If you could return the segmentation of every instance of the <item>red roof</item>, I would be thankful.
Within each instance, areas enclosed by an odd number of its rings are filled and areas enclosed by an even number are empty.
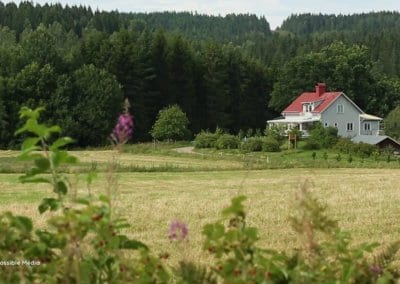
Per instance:
[[[322,102],[311,112],[319,113],[323,112],[332,102],[342,94],[342,92],[325,92],[320,95],[320,96],[315,92],[307,92],[303,93],[290,104],[282,113],[289,112],[299,113],[303,112],[303,104],[305,103]]]

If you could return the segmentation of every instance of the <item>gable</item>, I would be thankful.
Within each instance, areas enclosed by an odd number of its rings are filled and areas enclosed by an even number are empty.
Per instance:
[[[334,108],[333,112],[336,112],[337,105],[340,104],[344,105],[344,112],[354,111],[358,113],[359,114],[364,114],[364,113],[348,96],[343,93],[341,93],[336,97],[327,103],[324,107],[325,108],[318,113],[323,113],[329,109]]]

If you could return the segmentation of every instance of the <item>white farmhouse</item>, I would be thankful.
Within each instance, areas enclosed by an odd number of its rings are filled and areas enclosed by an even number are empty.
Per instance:
[[[338,128],[338,136],[352,139],[353,141],[373,144],[377,141],[384,144],[389,144],[398,148],[400,144],[390,137],[382,135],[380,128],[382,118],[373,115],[367,114],[362,110],[347,96],[342,92],[327,92],[325,83],[318,83],[315,88],[315,92],[304,92],[291,103],[282,113],[282,117],[268,121],[268,125],[279,125],[284,127],[288,130],[297,127],[306,138],[309,134],[309,131],[313,123],[317,121],[321,122],[326,127],[330,126]],[[375,135],[377,139],[370,139]]]

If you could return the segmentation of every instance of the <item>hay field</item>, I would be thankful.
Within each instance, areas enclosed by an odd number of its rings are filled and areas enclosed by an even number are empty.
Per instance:
[[[297,169],[248,171],[242,170],[227,170],[217,171],[137,173],[118,173],[118,187],[113,194],[115,200],[114,205],[116,213],[126,218],[132,226],[126,231],[129,235],[141,240],[150,245],[154,252],[168,252],[173,256],[172,261],[181,258],[202,260],[207,263],[208,257],[201,249],[202,239],[201,230],[205,224],[218,220],[221,210],[228,205],[231,197],[240,194],[245,194],[248,198],[245,204],[248,212],[248,223],[259,228],[261,237],[260,245],[277,249],[294,248],[298,243],[295,235],[291,229],[287,220],[290,213],[295,193],[306,181],[310,190],[329,205],[330,215],[339,220],[340,226],[352,233],[355,242],[373,241],[386,242],[400,238],[400,171],[396,169]],[[37,224],[44,225],[45,216],[40,216],[36,208],[42,197],[50,195],[50,190],[38,185],[20,185],[16,174],[0,174],[0,211],[11,210],[15,213],[31,215]],[[185,221],[189,228],[189,241],[180,245],[170,243],[167,237],[168,225],[175,219]],[[103,192],[107,180],[101,173],[93,187],[99,192]],[[76,176],[70,176],[73,183],[79,190],[79,194],[85,194],[84,183]]]

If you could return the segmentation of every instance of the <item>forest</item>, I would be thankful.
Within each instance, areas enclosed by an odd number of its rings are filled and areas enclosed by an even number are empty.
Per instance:
[[[125,98],[129,99],[135,120],[135,141],[146,141],[152,138],[149,133],[160,109],[177,103],[187,115],[191,132],[195,134],[204,129],[214,130],[217,126],[232,133],[250,129],[263,129],[267,120],[279,115],[280,111],[303,90],[312,90],[316,82],[326,82],[329,90],[342,90],[365,111],[385,117],[400,104],[400,14],[395,12],[381,12],[347,16],[323,15],[291,15],[275,32],[270,29],[267,19],[250,14],[219,16],[169,12],[144,14],[95,11],[85,6],[40,5],[29,2],[4,4],[0,2],[0,146],[4,148],[16,147],[22,140],[12,134],[21,126],[18,121],[18,111],[23,106],[34,107],[45,106],[45,111],[42,116],[46,123],[60,125],[68,136],[76,138],[78,147],[105,145],[120,112]]]

